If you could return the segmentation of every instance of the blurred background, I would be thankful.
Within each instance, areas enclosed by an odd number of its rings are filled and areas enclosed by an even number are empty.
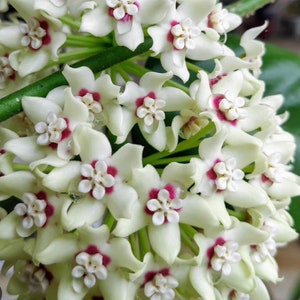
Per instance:
[[[275,45],[282,47],[300,56],[300,0],[277,0],[270,4],[259,10],[253,15],[246,17],[242,28],[240,28],[241,32],[249,28],[263,24],[267,19],[269,23],[268,29],[260,36],[260,38]],[[276,284],[268,284],[268,286],[272,300],[300,300],[300,298],[291,298],[294,289],[299,288],[300,290],[300,240],[296,240],[285,247],[280,249],[276,257],[279,265],[280,275],[284,280]],[[6,295],[4,291],[7,282],[6,278],[0,277],[0,285],[3,293],[2,298],[3,300],[16,299],[16,297],[10,297]],[[236,1],[234,0],[223,0],[223,4],[230,4]],[[4,14],[0,15],[1,18],[5,18]]]

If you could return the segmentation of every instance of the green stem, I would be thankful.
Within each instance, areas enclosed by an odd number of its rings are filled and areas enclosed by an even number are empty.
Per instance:
[[[235,211],[227,208],[227,210],[230,216],[234,216],[235,217],[241,221],[245,221],[246,219],[246,213],[241,211]]]
[[[127,82],[131,80],[130,76],[128,74],[122,67],[123,66],[117,65],[113,67],[113,70],[121,76],[125,82]]]
[[[151,163],[153,166],[162,165],[166,165],[172,162],[181,162],[179,163],[189,162],[191,158],[195,157],[195,155],[187,155],[185,156],[179,156],[166,158],[160,159],[156,161],[152,161]]]
[[[93,47],[97,47],[101,46],[101,43],[89,42],[84,42],[76,40],[73,40],[67,39],[63,46],[66,47],[73,47],[82,48]]]
[[[143,159],[143,164],[145,165],[151,163],[151,164],[156,161],[160,159],[174,154],[182,151],[191,149],[195,147],[201,138],[205,137],[208,134],[214,129],[214,125],[211,121],[210,123],[196,134],[190,138],[179,143],[175,149],[174,151],[170,152],[167,151],[157,152],[148,156]]]
[[[45,97],[48,93],[48,92],[57,87],[68,83],[60,70],[50,75],[11,94],[5,97],[0,100],[0,122],[9,118],[22,111],[21,99],[25,96],[34,96]],[[108,49],[96,55],[76,63],[71,66],[75,68],[83,66],[87,66],[95,73],[100,72],[116,64],[143,53],[149,50],[152,45],[152,40],[149,38],[142,44],[134,51],[132,51],[125,47],[119,46]]]
[[[241,16],[248,16],[255,12],[257,10],[270,3],[274,3],[276,1],[274,0],[242,0],[238,1],[233,4],[229,5],[226,7],[228,10]]]
[[[107,46],[111,45],[111,41],[109,37],[105,37],[101,38],[88,35],[67,35],[67,38],[65,43],[64,46],[68,46],[73,47],[71,46],[78,47],[88,47]]]
[[[13,163],[12,166],[13,166],[13,170],[16,171],[29,171],[30,169],[28,164],[21,164]]]
[[[57,61],[49,62],[47,65],[47,67],[58,65],[65,63],[74,61],[90,57],[102,51],[104,49],[101,47],[90,47],[92,48],[88,48],[80,50],[69,52],[59,54],[58,59]]]
[[[70,16],[67,15],[60,18],[60,19],[63,23],[76,30],[77,32],[80,28],[80,22],[78,21],[73,20]]]
[[[144,257],[146,253],[150,252],[151,250],[148,238],[148,236],[146,228],[141,228],[143,229],[139,230],[137,234],[138,234],[140,250],[141,259],[142,258]]]
[[[107,212],[107,213],[103,221],[103,223],[107,225],[110,231],[111,231],[115,223],[115,219],[114,218],[111,214],[112,213]]]
[[[79,41],[83,43],[89,43],[98,44],[103,42],[103,39],[101,38],[89,35],[67,35],[67,40],[74,41]]]
[[[198,66],[193,64],[194,63],[186,62],[187,68],[191,71],[196,73],[196,74],[202,69]]]
[[[12,163],[13,170],[16,171],[29,171],[31,170],[28,164],[24,164]],[[50,173],[53,169],[53,167],[51,166],[49,166],[44,169],[43,168],[43,173],[48,174],[46,173]]]
[[[133,253],[136,258],[141,259],[140,254],[138,242],[137,238],[137,234],[136,233],[132,233],[134,234],[129,235],[129,240],[131,247]]]
[[[187,230],[187,226],[190,227],[192,227],[185,224],[180,224],[180,232],[183,243],[197,256],[199,251],[198,248],[192,240],[194,235],[194,234],[191,235]]]

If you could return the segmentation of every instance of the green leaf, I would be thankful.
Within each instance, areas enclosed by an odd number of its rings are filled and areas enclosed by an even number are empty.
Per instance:
[[[227,5],[227,9],[234,13],[238,14],[241,16],[248,16],[255,12],[257,10],[270,3],[272,3],[275,1],[273,0],[240,0],[228,6]]]

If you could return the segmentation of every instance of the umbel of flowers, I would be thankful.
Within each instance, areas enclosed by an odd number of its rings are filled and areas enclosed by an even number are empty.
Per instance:
[[[284,100],[281,95],[264,96],[264,83],[259,77],[265,45],[255,38],[266,28],[267,24],[247,30],[239,40],[244,55],[238,56],[226,44],[227,34],[241,24],[242,18],[214,0],[97,0],[93,1],[79,0],[1,0],[0,9],[13,11],[0,25],[0,101],[5,104],[11,93],[25,86],[22,97],[14,97],[24,111],[8,118],[3,115],[0,130],[0,259],[4,261],[2,273],[12,272],[6,291],[20,299],[99,299],[112,300],[149,299],[153,300],[194,299],[266,300],[270,298],[264,283],[281,281],[275,257],[277,249],[297,237],[288,209],[292,197],[300,194],[300,180],[291,170],[295,147],[294,138],[281,127],[288,115],[276,113]],[[101,58],[114,49],[132,53],[131,59],[118,59],[108,68],[101,67]],[[51,85],[41,85],[38,93],[32,83],[62,68],[62,77]],[[90,66],[73,67],[70,63],[99,53]],[[202,61],[210,62],[211,68],[199,68]],[[141,45],[150,45],[137,55]],[[60,73],[48,76],[49,82]]]

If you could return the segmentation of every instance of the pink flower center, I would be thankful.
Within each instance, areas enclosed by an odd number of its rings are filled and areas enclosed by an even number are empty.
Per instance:
[[[39,192],[35,194],[37,199],[46,201],[46,206],[44,211],[46,215],[47,219],[47,220],[43,227],[45,227],[47,224],[50,218],[54,215],[55,209],[53,205],[49,202],[46,192],[42,191]]]
[[[31,193],[24,193],[22,197],[22,201],[15,206],[14,210],[16,214],[22,218],[22,224],[23,228],[27,229],[31,229],[35,227],[42,228],[46,226],[49,220],[53,215],[55,210],[52,204],[48,200],[47,194],[43,190],[35,194]]]
[[[90,164],[82,164],[81,169],[81,180],[78,186],[78,190],[82,193],[89,193],[94,199],[100,200],[107,194],[111,194],[114,190],[114,186],[116,182],[117,170],[115,167],[109,165],[103,160],[95,160]]]
[[[107,4],[109,8],[108,11],[109,16],[117,20],[125,23],[126,22],[131,22],[134,16],[138,13],[140,4],[136,1],[128,0],[122,0],[116,1],[106,0],[106,4]]]
[[[149,92],[146,96],[142,97],[136,99],[135,103],[137,108],[138,108],[144,105],[145,98],[147,98],[147,97],[152,99],[155,100],[156,98],[156,96],[154,92]]]
[[[219,192],[227,190],[233,192],[237,191],[237,182],[243,179],[244,177],[244,172],[236,167],[237,162],[235,158],[231,157],[232,158],[227,158],[226,160],[222,161],[220,159],[216,159],[212,167],[208,170],[206,174],[210,180],[214,181],[215,187],[216,187],[216,191]]]
[[[224,101],[224,95],[217,95],[219,96],[215,96],[213,100],[213,104],[216,110],[217,116],[220,120],[227,122],[236,127],[238,119],[232,120],[228,120],[224,112],[220,110],[220,104],[223,99]]]
[[[144,276],[144,284],[143,282],[142,287],[148,282],[152,281],[157,274],[162,274],[164,276],[169,276],[170,274],[170,270],[167,268],[163,268],[163,269],[156,271],[151,271],[147,272]]]
[[[215,181],[217,178],[217,174],[214,169],[214,166],[218,163],[222,161],[220,159],[216,159],[212,167],[208,170],[206,174],[210,180],[211,180]]]
[[[101,97],[99,93],[97,92],[91,92],[88,90],[84,88],[82,89],[78,92],[78,95],[81,97],[83,97],[88,94],[91,94],[94,101],[99,102],[101,101]]]
[[[23,35],[21,39],[21,43],[22,45],[30,48],[31,50],[36,51],[40,49],[43,46],[49,45],[51,42],[51,37],[49,31],[49,25],[47,21],[43,20],[39,21],[39,20],[35,18],[30,18],[27,23],[24,23],[20,25],[20,30]]]
[[[136,99],[136,109],[135,114],[139,119],[143,120],[144,128],[144,130],[148,133],[152,132],[152,129],[158,121],[161,121],[165,119],[165,113],[163,110],[166,104],[165,100],[156,98],[156,96],[154,92],[149,92],[146,96],[142,97]]]
[[[102,263],[104,267],[106,267],[110,264],[111,260],[111,259],[108,255],[104,254],[99,250],[97,246],[92,244],[93,245],[89,245],[83,252],[84,252],[90,255],[93,255],[98,253],[102,255]]]
[[[70,128],[69,121],[69,119],[67,118],[63,118],[65,121],[67,125],[67,126],[61,133],[61,138],[59,142],[64,140],[71,136],[72,132]],[[49,146],[51,149],[56,150],[57,150],[58,144],[59,143],[53,142],[55,143],[50,143]]]
[[[173,20],[170,24],[171,27],[167,35],[167,41],[172,44],[173,44],[175,38],[171,31],[172,27],[181,23],[178,21]]]
[[[157,226],[161,225],[165,223],[179,223],[179,216],[178,212],[182,209],[183,206],[182,201],[179,197],[178,192],[175,186],[171,184],[167,184],[161,189],[153,188],[149,193],[149,199],[146,203],[144,210],[146,214],[151,215],[153,224]]]
[[[14,80],[16,79],[16,75],[15,71],[12,67],[9,61],[9,54],[7,53],[3,55],[5,56],[0,57],[0,87],[4,84],[9,80]]]
[[[244,108],[245,104],[245,102],[244,98],[236,96],[234,96],[229,93],[225,93],[225,95],[216,95],[213,99],[213,104],[216,110],[216,113],[219,119],[227,122],[234,126],[236,126],[238,121],[243,118],[247,117],[247,113]]]
[[[174,49],[177,50],[189,50],[195,49],[196,45],[195,38],[196,38],[200,35],[201,31],[198,27],[194,25],[192,20],[190,18],[186,18],[180,21],[173,20],[170,24],[170,29],[167,35],[167,41],[172,44]]]
[[[218,237],[220,238],[217,238],[215,242],[212,246],[207,249],[206,254],[208,258],[209,261],[208,266],[210,269],[211,267],[211,261],[213,257],[215,252],[214,249],[215,247],[219,245],[222,246],[226,243],[225,239],[222,238],[222,237]]]

